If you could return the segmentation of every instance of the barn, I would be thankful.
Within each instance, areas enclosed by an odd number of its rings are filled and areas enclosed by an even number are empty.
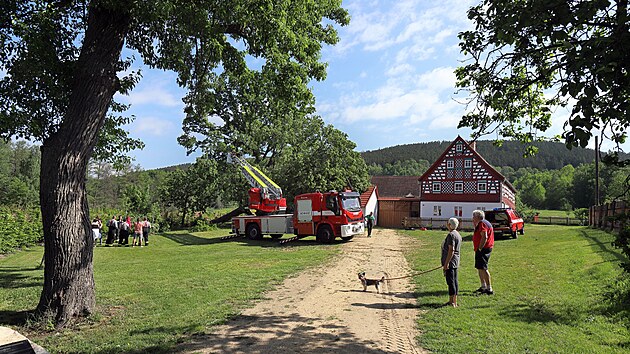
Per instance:
[[[487,210],[495,208],[515,208],[515,202],[516,190],[508,180],[488,163],[475,149],[475,143],[470,144],[458,136],[441,155],[418,180],[420,187],[420,215],[421,219],[432,218],[444,218],[455,217],[469,219],[474,209]]]
[[[371,181],[372,185],[377,186],[378,190],[378,225],[383,227],[396,228],[401,228],[404,217],[405,218],[413,217],[418,218],[420,211],[420,204],[418,180],[418,176],[372,176]]]

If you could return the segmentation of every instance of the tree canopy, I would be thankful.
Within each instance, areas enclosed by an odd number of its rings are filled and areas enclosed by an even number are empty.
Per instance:
[[[572,106],[562,137],[567,147],[586,146],[596,130],[601,130],[602,136],[616,144],[617,149],[607,156],[606,162],[627,164],[628,160],[621,162],[616,152],[622,151],[620,145],[625,142],[630,121],[630,20],[627,0],[608,1],[547,0],[514,1],[508,0],[483,0],[480,4],[469,9],[468,18],[474,22],[475,29],[459,33],[461,51],[469,57],[467,63],[456,70],[457,86],[469,92],[469,112],[461,119],[459,127],[472,127],[474,137],[497,130],[501,136],[528,142],[546,139],[541,134],[551,127],[551,113],[555,106]]]
[[[307,84],[311,80],[324,79],[326,65],[319,59],[322,45],[337,43],[335,26],[348,24],[349,17],[340,0],[160,0],[145,2],[125,0],[62,1],[54,2],[42,0],[30,1],[8,0],[0,3],[0,71],[6,74],[0,79],[0,138],[16,137],[41,141],[41,176],[40,195],[45,247],[44,285],[37,313],[51,317],[57,325],[63,325],[72,317],[91,313],[95,303],[90,230],[85,177],[91,156],[119,157],[127,146],[140,146],[140,142],[131,144],[119,127],[131,119],[124,114],[126,107],[113,101],[114,93],[127,94],[141,78],[139,72],[129,71],[134,58],[121,57],[123,47],[138,55],[146,66],[177,72],[177,84],[187,89],[185,132],[195,132],[196,127],[207,127],[213,143],[239,146],[234,136],[255,132],[241,123],[240,109],[248,112],[246,124],[259,124],[250,113],[258,110],[264,114],[281,111],[307,113],[312,100]],[[269,90],[253,98],[241,97],[248,89],[262,83]],[[221,114],[220,105],[230,97],[238,104],[228,106],[226,114]],[[214,115],[224,118],[224,124],[207,125]]]

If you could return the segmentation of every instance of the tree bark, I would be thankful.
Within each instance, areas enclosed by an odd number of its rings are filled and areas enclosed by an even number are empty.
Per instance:
[[[113,96],[117,89],[118,81],[116,75],[117,65],[130,21],[129,6],[123,4],[112,10],[93,3],[90,7],[83,45],[75,69],[68,109],[57,132],[44,140],[41,151],[40,199],[44,233],[45,257],[44,284],[37,310],[39,315],[53,320],[57,327],[64,326],[72,317],[87,315],[93,311],[95,304],[95,294],[92,262],[93,244],[85,186],[87,166]]]

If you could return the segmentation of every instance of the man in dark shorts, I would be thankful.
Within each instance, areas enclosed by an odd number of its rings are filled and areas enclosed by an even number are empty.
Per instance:
[[[475,291],[477,293],[490,295],[494,294],[491,284],[491,278],[488,269],[488,263],[494,244],[494,234],[492,224],[485,219],[485,213],[480,210],[474,210],[472,215],[473,223],[475,227],[473,237],[473,244],[475,252],[475,267],[478,271],[481,285],[480,288]]]

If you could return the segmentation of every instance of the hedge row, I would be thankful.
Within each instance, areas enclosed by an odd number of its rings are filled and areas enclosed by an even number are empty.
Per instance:
[[[0,206],[0,255],[22,247],[38,243],[43,241],[43,234],[40,209],[35,209],[21,210],[16,208],[12,208],[4,206]]]

